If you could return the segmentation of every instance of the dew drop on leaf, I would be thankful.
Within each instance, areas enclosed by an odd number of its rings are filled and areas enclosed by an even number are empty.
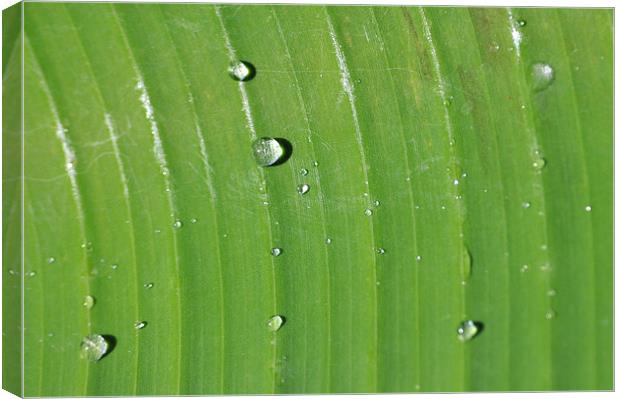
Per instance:
[[[308,169],[304,168],[303,167],[300,171],[300,173],[303,177],[304,176],[308,175],[309,171],[308,173]]]
[[[139,321],[134,324],[134,328],[137,330],[140,330],[146,327],[147,326],[147,322],[145,321]]]
[[[377,254],[382,255],[386,253],[384,252],[386,252],[384,248],[379,248],[376,250]]]
[[[461,323],[457,329],[457,336],[460,341],[466,342],[472,339],[481,332],[483,327],[482,323],[476,321],[470,320],[466,320]]]
[[[555,76],[554,69],[549,64],[543,63],[535,63],[532,67],[531,74],[531,78],[532,86],[535,91],[541,91],[549,87],[554,80]]]
[[[52,264],[56,262],[56,261],[55,257],[50,257],[47,259],[47,263],[50,264]]]
[[[182,221],[177,219],[173,222],[172,227],[176,229],[180,229],[183,225]]]
[[[532,167],[536,170],[539,171],[545,168],[546,164],[546,159],[540,156],[537,156],[532,163]]]
[[[251,63],[244,61],[240,60],[232,63],[229,67],[229,74],[234,80],[241,81],[248,81],[252,79],[255,75],[256,71],[254,67]]]
[[[91,334],[83,339],[80,346],[81,350],[81,356],[82,358],[92,362],[95,362],[101,359],[110,349],[110,344],[103,335],[96,334]]]
[[[373,212],[371,209],[367,208],[366,210],[365,208],[364,214],[367,216],[372,216]]]
[[[302,195],[304,195],[310,190],[310,186],[307,184],[302,184],[297,187],[297,192]]]
[[[332,243],[332,239],[330,238],[326,238],[325,243],[329,245],[330,244]]]
[[[280,315],[274,315],[268,320],[267,325],[269,331],[274,332],[278,331],[283,325],[285,321],[284,317]]]
[[[590,212],[592,211],[592,207],[589,205],[588,205],[584,208],[586,212]]]
[[[145,283],[144,286],[145,289],[149,289],[153,288],[154,284],[152,283]]]
[[[521,204],[522,208],[527,209],[531,207],[531,203],[527,201],[526,201]]]
[[[545,317],[547,320],[551,320],[556,318],[557,315],[555,311],[551,309],[546,312]]]
[[[522,20],[518,20],[518,22],[517,22],[520,27],[522,27],[526,26],[527,22],[526,21],[521,19]]]
[[[468,249],[464,247],[462,251],[461,272],[462,281],[463,283],[467,281],[471,276],[472,270],[472,258],[471,254]]]
[[[252,145],[253,156],[256,162],[261,166],[272,166],[282,159],[285,155],[286,150],[283,144],[276,139],[264,137],[255,140]]]
[[[92,309],[95,304],[95,299],[93,296],[89,295],[85,297],[84,298],[82,305],[88,310]]]
[[[277,247],[275,247],[271,249],[271,255],[275,257],[280,256],[282,253],[283,252],[281,248]]]

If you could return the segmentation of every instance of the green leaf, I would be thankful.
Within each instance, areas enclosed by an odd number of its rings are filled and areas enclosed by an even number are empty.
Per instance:
[[[26,4],[24,46],[25,144],[25,395],[30,396],[157,395],[239,393],[612,390],[612,11],[608,9],[542,9],[103,4]],[[252,156],[252,142],[261,136],[285,139],[292,147],[290,158],[278,166],[260,167]],[[80,342],[92,333],[108,337],[108,353],[96,363],[80,358]],[[254,78],[239,82],[229,76],[229,64],[241,59],[256,69]],[[479,328],[474,338],[462,341],[456,331],[460,325]],[[82,305],[89,294],[95,301],[91,309]],[[310,189],[301,196],[297,187],[305,183]]]

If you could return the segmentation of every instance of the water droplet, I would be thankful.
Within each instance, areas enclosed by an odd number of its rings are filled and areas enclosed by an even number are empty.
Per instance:
[[[80,347],[81,349],[81,356],[82,358],[92,362],[95,362],[99,360],[104,357],[111,347],[109,343],[104,336],[97,334],[92,334],[82,339]]]
[[[92,296],[89,295],[85,297],[82,304],[85,308],[89,310],[92,309],[95,304],[95,298]]]
[[[522,274],[523,273],[524,273],[528,271],[529,270],[529,266],[527,264],[523,264],[525,265],[522,265],[520,270]]]
[[[543,272],[547,272],[551,271],[551,265],[547,262],[540,266],[540,270]]]
[[[149,289],[153,288],[154,284],[152,283],[145,283],[144,286],[145,289]]]
[[[52,264],[56,262],[56,258],[54,257],[50,257],[47,259],[47,263],[50,264]]]
[[[541,91],[547,88],[553,81],[555,77],[554,69],[548,64],[544,63],[537,63],[532,66],[531,77],[532,86],[535,91]]]
[[[274,165],[281,160],[283,160],[286,153],[286,148],[281,142],[273,138],[263,137],[255,140],[252,145],[253,156],[256,162],[261,166],[265,167]]]
[[[191,220],[190,218],[190,222],[193,224],[197,223],[197,219],[196,218],[192,218]]]
[[[309,171],[308,173],[308,169],[304,168],[303,167],[300,171],[300,173],[303,177],[304,176],[308,175]]]
[[[453,183],[455,186],[458,185],[459,185],[459,180],[457,179],[455,179],[454,178]]]
[[[524,202],[521,204],[522,208],[527,209],[531,207],[531,203],[526,201],[527,202]]]
[[[159,229],[155,229],[154,232],[156,234],[160,234],[161,232],[161,230]]]
[[[252,79],[255,75],[256,71],[254,67],[251,63],[245,61],[239,60],[232,63],[229,67],[229,75],[234,79],[238,81],[248,81]]]
[[[115,270],[118,268],[118,264],[112,264],[111,267],[114,271]]]
[[[551,309],[546,312],[545,317],[547,320],[551,320],[555,318],[556,318],[557,315],[555,311]]]
[[[423,258],[419,255],[416,256],[416,261],[420,262],[422,259]]]
[[[31,272],[27,272],[26,275],[28,277],[32,277],[36,276],[36,271],[29,271]]]
[[[89,252],[92,251],[93,247],[93,246],[92,242],[86,242],[81,244],[81,248],[84,249]]]
[[[278,315],[274,315],[269,319],[267,324],[268,328],[271,332],[275,332],[279,330],[283,325],[285,322],[285,318],[282,316]]]
[[[367,216],[372,216],[373,212],[371,209],[367,208],[366,210],[365,208],[364,214]]]
[[[547,292],[547,296],[552,297],[556,296],[557,294],[556,290],[554,289],[549,289]]]
[[[329,245],[330,244],[332,243],[332,239],[330,238],[326,238],[325,243]]]
[[[310,190],[310,186],[307,184],[302,184],[297,187],[297,192],[302,195],[304,195]]]
[[[283,252],[281,248],[275,247],[271,249],[271,255],[275,257],[280,256],[282,253]]]
[[[532,166],[535,170],[539,171],[545,168],[546,164],[546,159],[540,156],[539,156],[532,162]]]
[[[172,227],[176,229],[180,229],[183,225],[182,221],[178,219],[173,222]]]
[[[526,26],[527,22],[525,20],[521,19],[517,21],[518,25],[521,27],[522,27]]]
[[[318,167],[319,165],[318,161],[314,161],[313,164],[313,166]]]
[[[548,248],[549,247],[545,244],[542,244],[540,247],[540,248],[542,251],[546,251]]]
[[[472,339],[481,332],[483,327],[482,323],[475,321],[471,320],[467,320],[462,322],[457,329],[457,334],[459,341],[466,342]]]
[[[379,200],[375,200],[374,203],[375,207],[376,207],[380,206],[380,202]]]
[[[376,250],[377,254],[381,254],[379,255],[385,254],[385,252],[386,252],[384,248],[379,248],[377,249]]]
[[[589,205],[588,205],[584,208],[586,212],[590,212],[592,211],[592,207]]]
[[[146,327],[147,326],[147,322],[145,321],[139,321],[135,323],[134,322],[134,327],[136,330],[140,330]]]

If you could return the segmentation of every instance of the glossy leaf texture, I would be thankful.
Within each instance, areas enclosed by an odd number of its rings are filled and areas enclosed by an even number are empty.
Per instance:
[[[25,392],[27,396],[140,395],[353,392],[604,390],[612,388],[612,29],[611,9],[549,9],[283,6],[25,3],[25,99]],[[268,167],[258,165],[252,155],[252,142],[260,137],[284,138],[293,148],[286,162]],[[110,337],[110,351],[96,363],[80,358],[80,341],[92,333]],[[255,76],[246,81],[231,79],[228,67],[240,59],[255,69]],[[459,325],[469,329],[459,337]]]

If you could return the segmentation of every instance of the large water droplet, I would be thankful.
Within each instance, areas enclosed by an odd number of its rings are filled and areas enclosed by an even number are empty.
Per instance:
[[[182,221],[177,219],[173,222],[172,227],[176,229],[180,229],[183,225]]]
[[[540,91],[546,89],[553,81],[555,77],[555,73],[553,68],[549,64],[543,63],[537,63],[532,66],[531,77],[532,86],[535,91]]]
[[[282,253],[283,252],[281,248],[275,247],[271,249],[271,255],[275,257],[280,256]]]
[[[589,205],[588,205],[584,208],[586,212],[590,212],[592,211],[592,207]]]
[[[271,332],[275,332],[279,330],[283,325],[285,323],[285,319],[283,316],[279,315],[274,315],[269,319],[267,324],[268,328]]]
[[[232,63],[229,67],[229,73],[232,78],[238,81],[246,81],[251,80],[255,76],[256,72],[254,67],[251,63],[244,61],[240,60]]]
[[[252,145],[252,149],[255,160],[260,166],[272,166],[285,159],[287,153],[285,144],[277,139],[273,138],[263,137],[255,140]]]
[[[332,239],[330,238],[326,238],[325,243],[329,245],[330,244],[332,243]]]
[[[302,184],[297,187],[297,192],[302,195],[306,194],[310,189],[310,186],[307,184]]]
[[[97,334],[91,334],[83,339],[80,346],[81,350],[81,357],[89,361],[94,362],[98,361],[107,354],[111,347],[110,343],[104,336]]]
[[[92,309],[95,304],[95,299],[93,296],[89,295],[85,297],[83,301],[83,306],[87,309],[89,310]]]
[[[457,335],[459,340],[463,342],[468,341],[472,339],[482,331],[483,324],[479,322],[471,320],[468,320],[461,323],[457,329]]]

